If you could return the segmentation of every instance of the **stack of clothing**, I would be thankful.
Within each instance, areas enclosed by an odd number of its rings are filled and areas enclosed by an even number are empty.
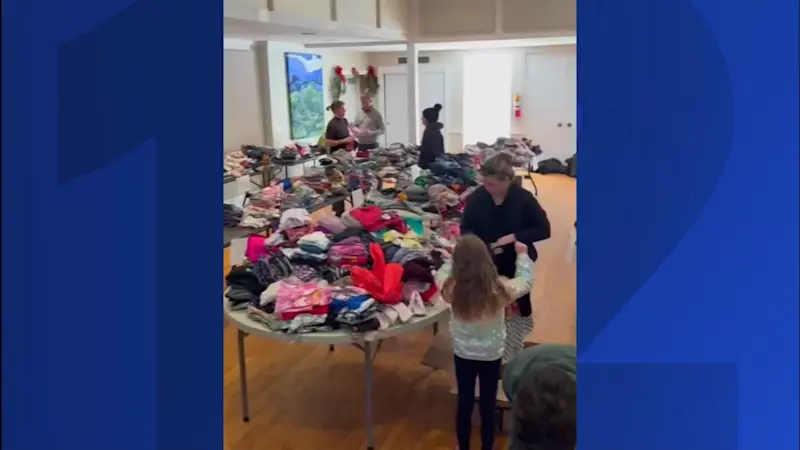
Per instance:
[[[272,209],[280,207],[281,204],[286,195],[281,184],[269,186],[262,189],[258,192],[254,193],[248,195],[248,200],[252,205],[267,209]]]
[[[369,256],[366,249],[370,243],[375,242],[375,238],[368,232],[364,230],[350,228],[331,236],[331,244],[328,254],[328,263],[334,267],[365,266],[369,263]]]
[[[331,244],[331,240],[321,231],[315,231],[298,239],[298,245],[301,250],[318,255],[322,255],[326,253]]]
[[[527,139],[499,138],[491,145],[481,142],[471,145],[466,145],[464,149],[466,154],[479,156],[480,160],[484,161],[501,152],[509,153],[513,159],[513,164],[518,167],[528,167],[535,158],[543,153],[541,149],[538,145],[534,145]]]
[[[413,182],[416,184],[427,183],[422,185],[439,184],[443,184],[447,186],[455,185],[465,187],[463,188],[477,184],[477,172],[474,168],[474,163],[473,159],[462,155],[452,155],[438,158],[433,162],[429,164],[429,175],[420,177]]]
[[[248,264],[233,267],[226,277],[227,286],[226,295],[229,305],[232,310],[237,310],[246,309],[250,306],[257,304],[260,294],[267,288],[258,278],[254,265]]]
[[[308,158],[315,155],[324,154],[325,149],[315,146],[311,146],[301,143],[292,143],[286,145],[278,151],[275,152],[274,161],[277,163],[290,164],[300,159]]]
[[[303,184],[295,184],[287,193],[281,204],[281,210],[286,211],[286,210],[300,208],[308,210],[314,209],[324,202],[324,198],[312,188]]]
[[[452,249],[456,222],[432,222],[425,216],[406,209],[383,209],[373,204],[350,210],[341,218],[327,215],[314,224],[307,210],[297,208],[284,211],[275,232],[270,237],[250,236],[248,240],[245,263],[234,268],[228,278],[227,296],[231,308],[247,310],[249,316],[271,330],[289,333],[303,333],[341,329],[353,332],[383,330],[426,314],[426,305],[436,300],[437,292],[432,271],[441,266]],[[439,236],[431,227],[434,223],[447,238]]]
[[[386,211],[374,205],[368,205],[352,209],[342,216],[342,222],[350,228],[358,229],[362,228],[370,232],[374,232],[391,229],[404,233],[408,232],[408,226],[404,220],[398,215],[391,211]]]
[[[250,228],[265,228],[273,220],[278,218],[280,214],[277,209],[264,208],[252,204],[248,204],[243,208],[234,205],[223,203],[223,226],[227,228],[243,227]]]
[[[247,204],[244,209],[244,214],[240,223],[239,226],[249,228],[266,228],[270,222],[276,219],[280,216],[279,210],[275,208],[264,208],[251,204]]]
[[[279,221],[279,231],[283,232],[281,236],[285,236],[287,242],[293,245],[297,243],[300,238],[311,232],[311,217],[307,210],[303,208],[290,208],[283,211]]]
[[[234,228],[238,226],[241,222],[244,215],[243,209],[235,205],[223,203],[223,226],[227,228]]]
[[[457,206],[461,200],[459,195],[453,189],[441,184],[436,184],[428,187],[428,193],[429,201],[439,209],[449,208]]]
[[[349,191],[350,178],[345,176],[337,167],[331,165],[324,168],[317,168],[307,169],[302,179],[302,183],[306,186],[312,189],[321,195],[328,197],[340,195],[346,195]]]
[[[243,145],[241,148],[241,152],[249,159],[255,163],[253,164],[264,164],[268,163],[271,158],[274,157],[276,152],[274,148],[266,146],[248,145]]]

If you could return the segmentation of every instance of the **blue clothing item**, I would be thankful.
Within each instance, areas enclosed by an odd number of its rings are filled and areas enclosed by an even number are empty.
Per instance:
[[[410,229],[418,235],[420,236],[424,235],[425,229],[424,225],[421,219],[410,217],[405,217],[404,220]]]
[[[370,296],[366,294],[361,295],[349,298],[346,300],[338,300],[334,299],[330,304],[329,308],[332,312],[337,313],[346,308],[347,310],[354,311],[359,309],[364,302],[368,300]]]

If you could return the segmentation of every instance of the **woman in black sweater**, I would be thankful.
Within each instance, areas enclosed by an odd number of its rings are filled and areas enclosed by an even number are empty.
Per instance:
[[[418,166],[423,169],[427,169],[430,163],[437,158],[445,155],[444,141],[442,133],[443,124],[438,121],[439,117],[439,112],[443,106],[436,104],[431,108],[427,108],[422,111],[422,123],[425,128],[423,135],[421,144],[419,149],[420,153],[418,161]]]
[[[475,234],[491,248],[499,275],[513,279],[516,268],[516,256],[513,243],[518,241],[527,245],[530,257],[535,262],[538,256],[534,243],[550,238],[550,224],[546,213],[531,192],[514,182],[515,176],[511,155],[502,152],[484,163],[480,169],[484,184],[469,196],[461,225],[461,234]],[[521,351],[525,337],[533,330],[532,307],[529,294],[516,300],[513,312],[506,317],[507,336],[503,361],[505,363]]]

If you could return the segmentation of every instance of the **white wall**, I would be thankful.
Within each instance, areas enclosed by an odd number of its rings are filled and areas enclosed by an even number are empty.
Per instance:
[[[460,152],[464,147],[463,134],[464,59],[465,54],[474,50],[442,51],[420,52],[420,56],[430,56],[430,64],[420,64],[420,70],[425,70],[426,65],[444,68],[446,76],[446,103],[443,107],[444,118],[442,119],[446,133],[446,149],[450,152]],[[404,52],[397,53],[391,52],[369,53],[368,58],[369,64],[374,65],[380,73],[382,67],[398,67],[397,58],[407,56]],[[515,90],[521,89],[524,77],[524,49],[501,50],[513,53],[514,68],[512,82]],[[524,133],[520,125],[512,121],[512,134]],[[509,105],[511,104],[513,93],[509,93]],[[432,105],[420,105],[421,109]],[[383,110],[383,105],[378,104],[379,109]],[[509,114],[513,114],[511,110],[509,106]]]
[[[223,116],[224,120],[223,129],[224,134],[223,147],[225,152],[237,149],[243,144],[263,144],[264,140],[260,107],[258,102],[256,66],[253,51],[244,46],[244,49],[224,50],[223,107]]]
[[[298,52],[318,54],[323,57],[323,88],[327,105],[331,102],[330,85],[333,68],[338,65],[343,67],[347,74],[353,66],[363,71],[367,66],[367,53],[325,49],[308,49],[300,44],[270,41],[265,47],[267,52],[266,63],[268,91],[268,107],[263,108],[270,124],[271,136],[267,136],[268,143],[274,146],[280,146],[292,142],[289,117],[289,110],[285,60],[285,52]],[[343,99],[352,112],[356,111],[358,97],[355,86],[348,86],[348,96]],[[302,141],[316,144],[319,136]],[[332,116],[331,112],[325,111],[326,123]]]
[[[446,134],[446,147],[449,152],[460,152],[465,144],[473,144],[463,142],[463,96],[469,94],[464,92],[464,73],[465,69],[464,56],[470,52],[509,52],[512,56],[512,90],[508,95],[508,113],[512,118],[511,137],[527,137],[530,131],[525,129],[525,121],[514,119],[512,105],[513,95],[518,94],[525,98],[524,88],[525,80],[525,58],[527,53],[547,51],[549,47],[536,47],[534,48],[523,48],[488,50],[431,51],[427,52],[419,52],[420,56],[430,56],[430,64],[420,64],[420,70],[424,70],[425,66],[434,66],[444,68],[446,75],[446,90],[445,96],[447,104],[443,105],[444,122]],[[398,67],[397,58],[406,56],[405,52],[368,53],[368,63],[375,66],[380,73],[382,67]],[[554,46],[551,50],[562,51],[567,47],[576,48],[572,46]],[[383,105],[378,104],[379,109],[383,111]],[[419,105],[423,108],[431,105]]]

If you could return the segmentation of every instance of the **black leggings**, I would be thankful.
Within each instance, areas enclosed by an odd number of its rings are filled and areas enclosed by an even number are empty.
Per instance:
[[[470,450],[471,421],[474,403],[476,377],[479,381],[480,396],[479,401],[479,409],[481,417],[481,450],[492,450],[494,441],[495,429],[494,420],[498,383],[500,377],[501,359],[493,361],[481,361],[464,359],[455,355],[455,371],[457,380],[458,402],[456,420],[456,428],[459,450]]]

